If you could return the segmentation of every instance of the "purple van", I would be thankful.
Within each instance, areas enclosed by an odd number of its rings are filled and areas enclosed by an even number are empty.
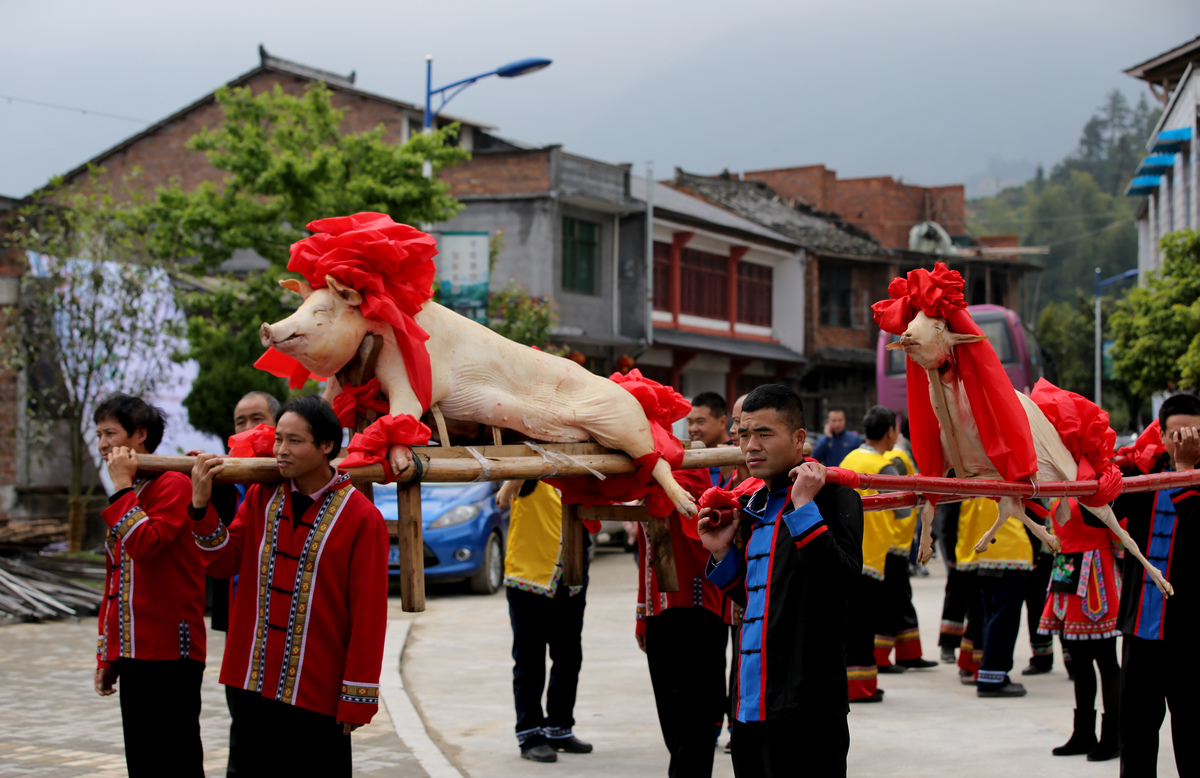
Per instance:
[[[1025,329],[1015,311],[996,305],[976,305],[967,307],[968,313],[984,333],[988,335],[988,342],[995,350],[1014,387],[1027,394],[1044,373],[1040,348],[1032,334]],[[906,358],[904,351],[886,351],[886,345],[890,342],[898,341],[900,337],[880,331],[877,348],[877,386],[878,404],[907,415]]]

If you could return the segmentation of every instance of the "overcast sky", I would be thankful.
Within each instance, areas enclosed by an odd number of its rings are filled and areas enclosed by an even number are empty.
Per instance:
[[[497,126],[500,135],[538,144],[561,143],[572,152],[614,162],[633,162],[639,174],[650,159],[660,179],[677,166],[700,173],[824,163],[844,177],[887,174],[923,185],[962,182],[986,169],[989,161],[1050,165],[1074,148],[1082,125],[1114,86],[1135,100],[1145,89],[1120,71],[1200,35],[1200,1],[1177,0],[1007,0],[1003,2],[748,0],[607,0],[601,3],[576,0],[317,2],[82,0],[29,3],[0,0],[0,94],[155,122],[257,65],[260,42],[272,54],[342,74],[357,70],[359,88],[415,103],[423,101],[425,54],[435,55],[435,86],[534,55],[555,60],[551,68],[521,79],[481,81],[458,97],[446,111]],[[0,100],[0,194],[19,197],[143,128],[134,122]]]

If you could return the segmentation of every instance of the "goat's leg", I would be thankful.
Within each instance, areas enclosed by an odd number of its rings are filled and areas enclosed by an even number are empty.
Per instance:
[[[958,445],[955,426],[949,412],[945,394],[945,390],[938,370],[926,370],[931,389],[931,402],[935,415],[942,429],[946,434],[949,441],[949,455],[955,469],[955,477],[960,478],[965,478],[970,476],[965,470],[960,450]]]
[[[669,463],[664,459],[660,458],[656,463],[652,472],[655,479],[664,490],[682,516],[695,516],[698,512],[698,508],[688,493],[677,483],[672,474]]]
[[[1174,594],[1173,586],[1166,580],[1161,571],[1149,563],[1136,543],[1120,525],[1111,507],[1107,506],[1093,509],[1080,506],[1084,510],[1089,510],[1101,520],[1120,541],[1124,547],[1145,569],[1164,596],[1168,597]]]
[[[999,513],[996,521],[974,546],[975,550],[980,553],[984,552],[994,540],[996,534],[1009,517],[1016,517],[1025,524],[1036,537],[1057,553],[1061,549],[1061,545],[1057,538],[1050,534],[1044,524],[1029,517],[1021,500],[1014,497],[1005,497],[1000,500],[999,507]]]
[[[928,563],[931,559],[933,554],[932,541],[932,525],[934,520],[935,508],[933,504],[927,502],[923,507],[921,513],[921,527],[920,544],[918,556],[919,562],[923,565]]]

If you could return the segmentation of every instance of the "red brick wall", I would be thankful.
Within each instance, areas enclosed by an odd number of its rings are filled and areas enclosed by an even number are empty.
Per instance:
[[[864,328],[851,328],[824,326],[820,325],[820,264],[831,260],[813,259],[808,262],[806,268],[806,288],[808,292],[808,306],[806,312],[806,353],[810,354],[819,348],[831,347],[875,349],[879,331],[869,312],[864,315]],[[852,268],[851,283],[854,290],[867,289],[865,303],[869,305],[888,296],[887,285],[900,273],[896,264],[866,263],[855,262]]]
[[[782,197],[804,202],[820,210],[837,213],[848,223],[863,229],[883,245],[891,248],[908,249],[908,231],[916,224],[927,219],[937,221],[952,235],[965,235],[965,194],[963,185],[923,187],[900,183],[889,176],[846,179],[838,180],[835,171],[826,169],[822,164],[803,167],[748,171],[743,174],[746,180],[763,181]]]
[[[515,151],[477,154],[469,161],[439,172],[438,176],[441,181],[448,183],[454,196],[494,194],[543,193],[551,190],[551,149],[532,151]]]
[[[836,186],[836,171],[826,169],[823,164],[799,167],[744,172],[744,180],[761,181],[769,186],[782,197],[802,202],[822,211],[833,211]]]

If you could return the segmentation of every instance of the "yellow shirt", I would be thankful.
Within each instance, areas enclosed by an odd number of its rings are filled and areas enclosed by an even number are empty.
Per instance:
[[[863,574],[883,581],[886,558],[894,537],[895,512],[891,510],[864,512],[863,549]],[[846,455],[839,466],[859,473],[876,474],[892,463],[891,458],[880,454],[866,444]],[[858,493],[863,497],[879,493],[871,489],[857,489]]]
[[[956,545],[956,565],[959,570],[984,569],[1009,570],[1031,570],[1033,566],[1032,547],[1022,521],[1012,516],[1000,527],[994,542],[982,553],[975,553],[974,545],[995,522],[999,514],[998,503],[988,498],[977,498],[961,503],[958,538]]]
[[[525,497],[515,497],[512,502],[510,523],[505,560],[505,585],[511,587],[547,596],[554,596],[562,573],[562,550],[561,546],[562,512],[561,499],[557,490],[543,482],[539,482],[533,492]],[[576,594],[581,587],[571,587],[571,593]]]
[[[918,515],[916,510],[910,508],[895,511],[895,519],[893,525],[894,531],[892,543],[889,553],[907,557],[912,546]],[[906,451],[897,448],[885,452],[884,456],[892,460],[893,465],[897,464],[896,459],[901,463],[897,467],[901,475],[915,475],[917,470],[910,456]]]

